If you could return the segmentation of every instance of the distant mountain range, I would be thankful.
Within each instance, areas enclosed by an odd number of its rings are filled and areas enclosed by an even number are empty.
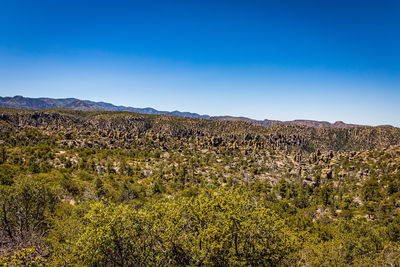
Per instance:
[[[204,118],[209,119],[211,116],[201,115],[194,113],[174,111],[172,112],[164,111],[160,111],[149,107],[145,108],[137,108],[121,106],[117,106],[109,103],[101,102],[96,102],[88,100],[82,100],[74,98],[55,99],[53,98],[31,98],[20,96],[15,96],[13,97],[0,97],[0,107],[5,107],[19,109],[26,109],[35,110],[53,108],[59,108],[76,110],[87,111],[123,111],[134,112],[144,114],[163,114],[177,116],[184,116],[196,118]]]
[[[19,109],[39,110],[40,109],[59,108],[86,111],[123,111],[134,112],[144,114],[163,114],[171,116],[181,116],[185,117],[209,119],[220,121],[246,121],[255,124],[267,127],[275,124],[286,123],[290,124],[301,125],[318,128],[326,127],[331,128],[343,128],[360,127],[363,125],[351,124],[347,124],[341,121],[339,121],[332,123],[325,121],[301,120],[286,121],[270,120],[267,119],[263,120],[256,120],[244,117],[222,116],[216,116],[202,115],[195,113],[175,111],[170,112],[168,111],[160,111],[150,107],[144,108],[138,108],[122,106],[117,106],[109,103],[101,102],[97,102],[86,100],[82,100],[74,98],[55,99],[53,98],[31,98],[20,96],[16,96],[12,97],[0,97],[0,107]]]

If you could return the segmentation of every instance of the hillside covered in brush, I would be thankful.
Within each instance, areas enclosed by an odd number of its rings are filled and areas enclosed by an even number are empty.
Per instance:
[[[283,123],[265,127],[242,121],[218,121],[206,119],[160,115],[148,115],[129,112],[85,111],[54,109],[35,111],[2,108],[0,114],[0,265],[89,266],[117,266],[160,265],[185,266],[205,265],[218,266],[260,266],[345,266],[395,266],[400,264],[400,129],[393,127],[318,128]]]
[[[358,127],[346,129],[340,128],[319,128],[288,124],[277,124],[270,127],[261,127],[248,122],[240,121],[217,121],[194,118],[159,115],[149,115],[126,112],[106,112],[102,111],[92,112],[61,110],[28,111],[8,109],[0,109],[0,116],[1,126],[5,131],[23,127],[44,128],[50,132],[68,132],[69,137],[74,135],[74,142],[82,141],[81,146],[91,146],[114,147],[120,144],[127,146],[140,137],[145,136],[157,139],[164,138],[190,138],[198,140],[199,144],[213,143],[215,145],[234,145],[242,148],[251,146],[268,148],[269,147],[284,150],[299,150],[305,152],[311,152],[319,150],[347,151],[369,149],[400,144],[400,129],[393,127]]]

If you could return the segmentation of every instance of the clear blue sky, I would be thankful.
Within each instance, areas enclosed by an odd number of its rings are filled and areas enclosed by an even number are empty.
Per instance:
[[[144,1],[26,0],[0,1],[0,96],[22,95],[32,97],[73,97],[136,107],[153,107],[157,109],[188,111],[212,115],[231,115],[284,120],[309,119],[358,123],[375,125],[384,124],[400,125],[400,0],[354,1],[350,0],[290,1],[217,1],[197,0],[169,1]]]

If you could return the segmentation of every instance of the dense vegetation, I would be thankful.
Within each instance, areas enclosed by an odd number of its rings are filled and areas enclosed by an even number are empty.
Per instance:
[[[362,266],[399,266],[400,260],[400,129],[391,127],[338,129],[320,129],[290,125],[277,125],[266,128],[243,122],[217,122],[211,120],[116,112],[84,112],[60,110],[28,111],[1,109],[0,114],[0,265],[99,266],[172,265],[202,265],[333,266],[353,265]]]

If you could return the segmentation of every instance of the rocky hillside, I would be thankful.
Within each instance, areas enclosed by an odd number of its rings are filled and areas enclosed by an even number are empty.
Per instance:
[[[326,127],[331,128],[344,128],[363,127],[363,125],[349,124],[339,121],[332,123],[325,121],[303,120],[283,121],[264,119],[266,120],[256,120],[244,117],[224,116],[217,116],[201,115],[196,113],[175,111],[160,111],[150,107],[144,108],[138,108],[122,106],[117,106],[109,103],[101,102],[97,102],[86,100],[81,100],[74,98],[57,99],[51,98],[29,98],[21,96],[15,96],[13,97],[0,97],[0,107],[4,107],[18,109],[41,110],[41,109],[58,108],[85,111],[125,111],[146,114],[163,114],[173,116],[209,119],[220,121],[243,121],[262,126],[269,127],[276,124],[287,124],[300,125],[318,128],[322,128]]]
[[[259,126],[245,121],[217,121],[205,119],[159,115],[149,115],[127,112],[52,110],[35,111],[7,109],[2,108],[0,112],[0,130],[4,132],[19,128],[37,128],[44,129],[50,134],[56,134],[65,133],[66,138],[74,135],[75,145],[85,146],[114,147],[128,147],[136,140],[146,137],[163,142],[169,142],[171,138],[176,140],[187,139],[193,139],[200,144],[253,150],[263,148],[268,148],[289,151],[313,152],[318,151],[342,151],[363,150],[400,144],[400,129],[393,127],[324,128],[318,128],[281,123],[266,127]]]
[[[244,117],[222,116],[216,116],[210,118],[214,120],[225,121],[245,121],[250,122],[254,124],[266,127],[269,127],[276,124],[281,124],[283,123],[296,125],[300,125],[317,128],[346,128],[363,127],[366,125],[350,124],[345,123],[342,121],[336,121],[335,123],[331,123],[326,121],[302,120],[285,121],[273,120],[267,120],[269,119],[261,120],[256,120]],[[386,125],[389,126],[391,125]]]

